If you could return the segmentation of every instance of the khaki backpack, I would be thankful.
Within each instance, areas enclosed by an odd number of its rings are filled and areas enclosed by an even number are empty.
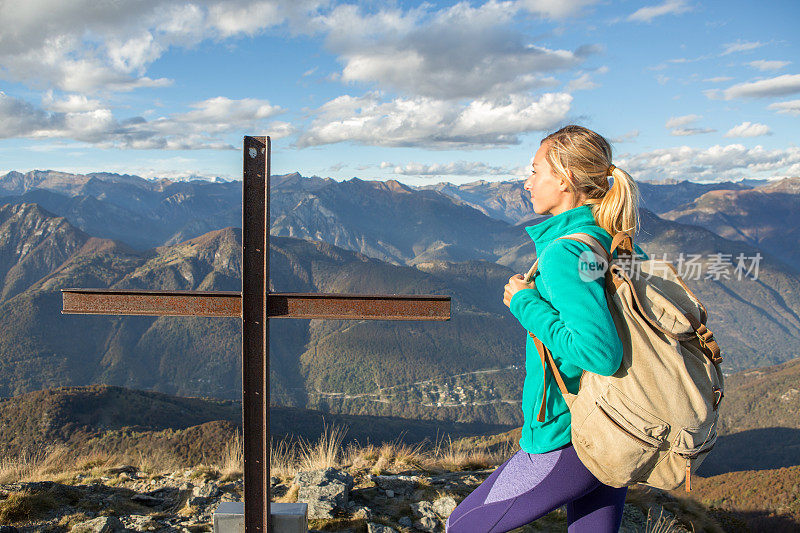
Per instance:
[[[544,372],[545,390],[537,420],[544,421],[547,371],[549,367],[570,410],[572,443],[581,461],[602,482],[615,488],[640,483],[667,490],[673,489],[685,481],[686,492],[690,491],[690,477],[715,444],[719,405],[723,395],[720,349],[706,323],[706,309],[686,285],[670,261],[651,259],[642,261],[635,257],[632,240],[628,234],[621,232],[615,235],[608,251],[590,234],[576,233],[561,237],[584,242],[592,248],[596,259],[608,265],[604,272],[607,304],[623,345],[623,360],[615,375],[604,376],[585,371],[581,376],[578,395],[569,393],[550,351],[531,333],[541,359]],[[537,270],[538,258],[523,280],[529,283]],[[618,258],[612,259],[613,251],[618,248]]]

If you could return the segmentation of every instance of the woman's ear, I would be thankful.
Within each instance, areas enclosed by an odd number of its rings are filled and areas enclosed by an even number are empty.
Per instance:
[[[563,192],[566,192],[570,190],[570,188],[569,184],[564,176],[560,176],[559,190]],[[571,180],[573,177],[571,171],[567,169],[567,172]]]

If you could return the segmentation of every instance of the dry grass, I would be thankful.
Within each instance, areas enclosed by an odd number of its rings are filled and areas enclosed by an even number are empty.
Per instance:
[[[379,455],[378,451],[375,446],[370,444],[362,445],[357,442],[350,442],[347,446],[343,453],[342,461],[344,465],[348,465],[352,470],[357,470],[370,468]]]
[[[330,467],[340,466],[339,458],[341,457],[342,447],[342,442],[347,431],[347,428],[342,426],[329,426],[323,422],[323,432],[319,439],[316,443],[311,443],[301,438],[298,442],[298,470],[302,471],[309,470],[322,469]]]
[[[157,448],[145,454],[140,450],[138,450],[136,456],[131,462],[135,466],[141,471],[148,474],[153,474],[168,471],[175,471],[181,468],[181,463],[175,454],[163,448]]]
[[[288,480],[294,476],[297,470],[297,453],[296,446],[293,446],[288,439],[283,439],[276,444],[271,440],[270,461],[270,470],[271,474],[284,480]]]
[[[651,517],[648,510],[647,527],[647,533],[665,533],[673,531],[682,531],[686,529],[693,531],[711,533],[723,533],[723,529],[709,513],[707,508],[689,499],[644,486],[636,485],[629,487],[625,501],[643,510],[658,509],[663,509],[677,517],[675,524],[667,524],[667,520],[663,516]]]
[[[333,467],[367,471],[377,474],[402,472],[410,469],[429,471],[459,471],[491,468],[501,463],[513,453],[513,445],[490,449],[484,445],[466,444],[448,437],[439,439],[433,445],[424,443],[413,445],[404,443],[401,436],[393,442],[383,443],[379,446],[352,442],[345,447],[343,443],[347,427],[324,424],[322,436],[315,442],[287,438],[277,442],[271,441],[270,473],[284,481],[290,480],[299,471]],[[0,458],[0,483],[20,481],[55,481],[63,483],[102,481],[107,484],[113,484],[117,478],[107,473],[108,468],[126,465],[134,466],[143,474],[153,478],[167,472],[181,471],[185,465],[175,452],[167,448],[156,448],[147,452],[137,450],[131,453],[111,454],[94,450],[90,447],[74,448],[61,444],[13,458]],[[193,468],[193,476],[224,481],[241,479],[243,471],[243,438],[237,431],[217,457],[204,457],[201,464]]]
[[[293,503],[297,502],[300,486],[296,484],[292,484],[289,488],[287,492],[283,495],[279,497],[275,498],[275,501],[281,503]]]
[[[237,428],[233,438],[226,444],[219,461],[219,470],[221,474],[221,481],[230,481],[242,477],[244,465],[243,443],[243,439]]]
[[[42,458],[42,454],[31,453],[26,450],[23,454],[17,457],[3,457],[0,461],[0,483],[9,483],[28,478],[33,475]]]
[[[79,512],[64,516],[58,520],[58,526],[64,527],[66,531],[70,531],[72,527],[79,523],[91,520],[90,516],[82,512]]]
[[[211,480],[216,480],[220,478],[221,474],[219,470],[215,467],[210,465],[202,464],[194,468],[191,473],[189,477],[193,480],[200,480],[204,482]]]
[[[146,473],[154,474],[158,472],[173,471],[180,468],[179,461],[175,454],[163,449],[156,449],[147,454],[141,452],[120,454],[110,454],[87,448],[70,447],[64,444],[56,444],[34,452],[26,452],[16,457],[6,457],[0,460],[0,483],[44,481],[55,481],[65,483],[74,480],[76,474],[83,474],[88,481],[106,476],[106,472],[109,468],[126,465],[131,465]]]
[[[84,455],[80,457],[76,457],[80,452],[73,449],[63,444],[56,444],[36,451],[25,451],[19,456],[10,458],[6,457],[0,460],[0,483],[7,483],[19,481],[35,481],[61,479],[67,472],[85,471],[97,466],[102,466],[108,463],[108,458],[100,458],[93,454]]]
[[[647,521],[645,525],[645,533],[672,533],[678,530],[678,522],[675,518],[667,519],[667,517],[663,516],[663,508],[659,513],[658,518],[653,518],[650,508],[647,515]]]
[[[420,469],[424,467],[424,458],[423,444],[421,443],[413,446],[403,443],[399,443],[395,445],[394,461],[398,465],[403,465],[414,468]]]
[[[490,453],[486,446],[463,445],[461,441],[454,442],[448,435],[446,444],[443,438],[437,442],[427,463],[431,469],[443,469],[447,471],[476,470],[489,468],[496,466],[504,461],[503,453],[496,454]]]
[[[34,520],[43,516],[50,511],[58,507],[58,502],[53,498],[46,494],[34,494],[26,491],[10,493],[8,497],[0,504],[0,523],[12,523],[21,521]]]

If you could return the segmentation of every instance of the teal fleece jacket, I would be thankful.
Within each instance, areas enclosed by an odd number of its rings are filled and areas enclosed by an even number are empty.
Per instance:
[[[555,215],[525,229],[534,241],[539,262],[537,272],[534,276],[534,288],[520,290],[510,299],[510,311],[527,331],[531,332],[549,348],[570,392],[577,393],[582,370],[604,375],[613,375],[622,361],[623,348],[607,305],[603,277],[588,270],[586,258],[591,249],[587,244],[569,239],[555,240],[570,233],[585,232],[597,238],[607,250],[613,237],[595,222],[590,205],[582,205]],[[533,339],[526,332],[526,376],[524,381],[522,402],[523,422],[520,446],[527,453],[542,453],[550,451],[571,442],[571,415],[552,375],[548,371],[545,422],[538,422],[537,417],[542,398],[543,381],[541,361]],[[647,255],[635,244],[634,249],[641,259],[648,259]]]

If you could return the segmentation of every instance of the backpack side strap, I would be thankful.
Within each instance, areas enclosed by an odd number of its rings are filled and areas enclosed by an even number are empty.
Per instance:
[[[544,418],[546,407],[547,387],[547,368],[549,367],[561,392],[565,399],[569,398],[572,394],[568,390],[561,374],[555,363],[552,354],[549,349],[545,347],[539,339],[529,332],[529,334],[533,339],[541,360],[543,371],[543,391],[542,402],[537,417],[538,422],[544,422]]]

